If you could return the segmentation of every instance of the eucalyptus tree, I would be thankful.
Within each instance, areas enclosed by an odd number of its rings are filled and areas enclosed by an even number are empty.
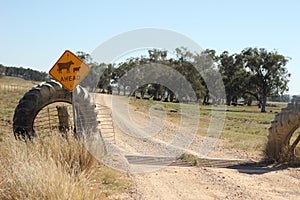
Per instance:
[[[282,95],[285,92],[289,90],[287,85],[289,80],[290,74],[285,67],[289,60],[290,59],[280,54],[276,51],[269,52],[263,48],[257,49],[259,48],[246,48],[241,52],[244,68],[251,74],[250,83],[257,94],[258,97],[261,101],[261,112],[266,112],[266,105],[267,97],[270,96]]]
[[[234,54],[230,55],[229,52],[225,51],[218,58],[219,62],[218,67],[219,65],[219,71],[221,74],[223,82],[225,87],[226,95],[226,104],[230,106],[232,102],[235,105],[237,105],[237,100],[240,98],[246,96],[243,94],[247,93],[249,80],[249,75],[243,66],[242,60],[242,56],[239,54]]]

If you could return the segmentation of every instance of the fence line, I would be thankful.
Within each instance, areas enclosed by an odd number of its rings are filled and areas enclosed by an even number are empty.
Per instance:
[[[55,131],[59,131],[59,127],[60,125],[58,117],[58,112],[56,106],[59,105],[63,105],[68,107],[68,112],[70,116],[70,120],[69,129],[72,130],[74,129],[73,120],[72,105],[68,105],[65,103],[58,102],[58,103],[51,104],[45,107],[39,112],[34,121],[33,127],[35,131],[38,135],[45,133],[47,133],[51,134],[53,130]],[[12,120],[8,119],[5,119],[0,117],[0,130],[1,128],[0,135],[0,139],[2,134],[12,134],[13,132],[13,124]]]
[[[73,130],[73,121],[72,106],[70,105],[66,105],[66,103],[53,103],[55,104],[51,104],[45,107],[40,111],[35,119],[34,126],[34,128],[37,133],[42,132],[47,132],[51,133],[54,130],[58,130],[59,126],[58,112],[56,106],[57,105],[64,105],[68,107],[68,112],[70,116],[70,122],[69,126],[70,130]]]
[[[0,90],[5,91],[11,92],[20,91],[27,91],[31,89],[33,87],[31,86],[14,85],[11,85],[1,84],[0,86]]]

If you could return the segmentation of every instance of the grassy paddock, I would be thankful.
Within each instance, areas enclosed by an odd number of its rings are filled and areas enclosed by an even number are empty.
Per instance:
[[[16,85],[21,86],[25,88],[26,87],[30,89],[31,87],[40,83],[41,82],[38,82],[26,80],[22,78],[7,76],[4,76],[0,77],[0,84],[3,85]]]
[[[0,135],[0,141],[2,141],[5,134],[11,134],[12,132],[12,121],[14,110],[20,99],[21,99],[25,92],[35,85],[39,84],[38,83],[29,81],[27,81],[21,78],[2,76],[0,79],[0,130],[1,128]],[[15,86],[16,85],[21,86],[23,87],[17,89],[13,88],[13,90],[8,86],[13,86],[11,85]]]
[[[268,130],[271,124],[271,121],[275,118],[275,114],[281,111],[281,109],[287,105],[286,103],[271,103],[272,107],[267,107],[267,113],[261,113],[259,108],[256,106],[228,106],[226,109],[226,115],[225,122],[222,133],[220,137],[223,141],[218,144],[223,148],[241,150],[253,155],[262,155],[267,140]],[[177,123],[179,123],[181,118],[180,111],[180,104],[176,103],[168,103],[149,100],[143,100],[131,98],[130,103],[136,110],[147,113],[150,107],[154,105],[159,104],[167,114],[167,120]],[[212,110],[214,109],[218,109],[218,107],[199,105],[200,113],[198,134],[202,136],[206,135],[210,123]]]
[[[28,81],[21,78],[5,76],[0,77],[0,115],[1,120],[5,119],[6,120],[11,120],[13,112],[18,102],[27,91],[31,88],[40,83],[36,82]],[[15,87],[13,86],[21,86],[19,87]]]

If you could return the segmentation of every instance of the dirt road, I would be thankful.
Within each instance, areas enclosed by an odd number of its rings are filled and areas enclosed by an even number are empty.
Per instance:
[[[299,187],[300,181],[299,170],[289,169],[272,171],[262,174],[241,173],[237,170],[220,168],[192,167],[193,168],[175,167],[169,167],[156,172],[137,175],[135,176],[137,183],[138,190],[142,195],[142,199],[295,199],[299,199],[300,195]]]
[[[266,166],[262,163],[245,165],[231,164],[229,162],[221,167],[206,167],[208,166],[192,167],[164,166],[159,169],[156,165],[151,169],[149,165],[128,164],[128,170],[132,175],[133,179],[136,184],[136,192],[130,196],[133,199],[159,199],[163,200],[176,199],[279,199],[300,199],[300,168],[287,168],[283,166]],[[125,110],[124,105],[128,103],[128,98],[112,96],[106,95],[96,95],[96,101],[99,106],[106,106],[111,108],[118,105],[123,108],[116,109],[117,112],[113,112],[114,120],[124,124],[120,127],[115,125],[115,143],[122,155],[150,153],[155,155],[159,151],[160,155],[166,155],[170,153],[174,155],[181,152],[176,150],[176,147],[166,147],[172,137],[174,137],[174,131],[179,127],[169,122],[163,123],[163,128],[154,135],[145,138],[145,133],[141,133],[141,129],[132,125],[132,121],[145,127],[154,126],[153,130],[157,130],[161,127],[161,123],[142,113],[129,106]],[[210,156],[224,159],[230,161],[230,159],[242,159],[249,160],[249,157],[236,151],[224,150],[216,146]],[[203,138],[197,137],[191,145],[188,150],[193,153]],[[127,119],[130,112],[131,121]],[[142,173],[136,173],[138,168]],[[147,170],[152,172],[142,172]]]

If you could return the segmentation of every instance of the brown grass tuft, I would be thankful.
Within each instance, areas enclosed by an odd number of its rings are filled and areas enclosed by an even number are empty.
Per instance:
[[[58,134],[48,137],[42,138],[37,138],[31,142],[23,142],[17,141],[11,136],[7,136],[1,144],[0,165],[0,199],[104,199],[108,196],[114,193],[119,193],[129,188],[130,184],[128,179],[125,175],[100,165],[86,149],[81,142],[71,137],[67,140]]]

